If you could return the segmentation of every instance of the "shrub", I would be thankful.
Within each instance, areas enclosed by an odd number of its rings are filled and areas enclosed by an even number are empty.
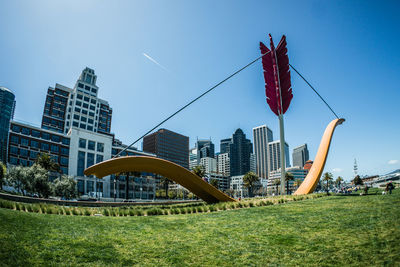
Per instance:
[[[131,216],[135,216],[135,212],[134,209],[129,209],[129,215]],[[108,216],[108,215],[107,214],[107,216]]]
[[[249,207],[254,207],[255,206],[254,202],[249,202]]]
[[[204,211],[202,207],[200,205],[199,207],[198,205],[197,210],[198,213],[202,213]]]
[[[33,206],[29,204],[29,205],[26,206],[26,210],[29,212],[33,212]]]
[[[90,209],[86,208],[85,207],[83,215],[84,214],[86,216],[90,216],[91,214],[91,213]]]
[[[80,213],[78,209],[77,208],[73,208],[72,210],[72,214],[75,215],[80,215]]]
[[[182,214],[186,214],[187,213],[186,208],[182,208],[184,207],[180,208],[180,213]]]
[[[33,212],[38,213],[40,212],[40,206],[35,204],[35,205],[32,206],[32,208]]]
[[[242,208],[243,206],[242,202],[237,202],[236,208],[237,207],[238,208]]]
[[[192,207],[191,209],[192,213],[196,213],[197,211],[196,207]]]
[[[49,206],[48,208],[47,206],[46,213],[49,214],[56,214],[57,212],[54,208]]]
[[[164,215],[169,215],[169,209],[164,209],[163,212]]]
[[[135,215],[138,216],[143,216],[144,215],[142,210],[138,209],[136,210],[135,211]]]
[[[150,216],[157,215],[158,213],[157,209],[153,208],[148,210],[147,211],[147,215]]]
[[[216,209],[215,205],[210,205],[209,208],[210,212],[212,212],[216,211]]]
[[[16,210],[22,210],[23,207],[22,207],[21,203],[16,203]]]
[[[64,215],[64,211],[63,207],[58,207],[58,214],[63,215]]]
[[[118,208],[118,215],[120,216],[124,216],[125,215],[123,210],[120,208]]]
[[[71,215],[71,209],[69,208],[65,208],[65,215]]]

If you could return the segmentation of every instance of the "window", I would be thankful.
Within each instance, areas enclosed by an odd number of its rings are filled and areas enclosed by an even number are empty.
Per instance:
[[[27,166],[27,160],[21,159],[20,160],[20,164],[24,166]]]
[[[75,110],[76,113],[77,111],[79,113],[81,111],[80,108],[75,107],[74,111]],[[75,116],[76,116],[76,115],[75,114]]]
[[[29,140],[25,138],[22,138],[21,136],[21,145],[26,146],[30,145],[29,144]]]
[[[80,138],[79,141],[79,147],[82,148],[86,148],[86,139]]]
[[[78,94],[77,96],[77,100],[78,99],[82,100],[83,96],[84,95]]]
[[[29,135],[30,133],[29,129],[24,127],[22,127],[22,131],[21,129],[22,134]]]
[[[102,143],[98,142],[97,145],[97,151],[100,152],[104,152],[104,143]]]
[[[63,157],[61,156],[60,160],[60,164],[63,165],[68,165],[68,161],[69,162],[67,157]]]
[[[30,151],[30,158],[32,159],[36,159],[38,155],[38,152],[34,151]]]
[[[83,88],[85,86],[81,83],[78,83],[78,87]]]
[[[86,97],[85,95],[84,100],[84,101],[89,102],[89,97]]]
[[[93,141],[89,140],[88,143],[88,149],[93,150],[95,150],[95,141]]]
[[[58,153],[59,151],[59,147],[56,145],[51,145],[51,152]]]
[[[88,115],[87,114],[87,110],[82,110],[82,114]]]
[[[85,160],[85,152],[79,151],[78,152],[77,172],[78,177],[79,176],[83,176],[84,174],[83,175]]]
[[[79,123],[75,121],[73,122],[73,126],[78,127],[79,125]]]
[[[14,136],[12,135],[10,139],[10,142],[13,143],[18,144],[19,140],[20,139],[16,136]]]
[[[28,157],[28,150],[24,149],[20,149],[20,156],[27,157]]]
[[[85,86],[85,90],[89,90],[90,92],[90,87],[89,86]]]
[[[89,85],[92,81],[92,76],[87,74],[86,77],[85,82],[89,83]]]
[[[92,153],[87,153],[87,168],[93,165],[94,165],[94,154]]]
[[[41,143],[41,150],[47,150],[48,152],[49,148],[49,144],[45,143]]]
[[[32,130],[31,135],[34,137],[40,138],[40,132],[36,130]]]
[[[95,106],[91,105],[90,106],[90,110],[94,110],[93,111],[95,110]]]
[[[96,99],[91,99],[91,103],[94,104],[96,104]]]
[[[76,105],[79,106],[83,105],[82,104],[82,102],[78,101],[76,101]]]
[[[19,133],[20,131],[20,126],[14,125],[12,127],[12,131],[15,132]]]
[[[69,155],[69,149],[67,148],[61,147],[61,154],[64,155]]]
[[[87,188],[86,193],[93,192],[94,190],[94,182],[92,181],[87,181]]]
[[[88,123],[93,124],[94,123],[93,119],[88,119]]]
[[[77,185],[79,195],[80,194],[84,194],[84,180],[78,180]]]
[[[93,129],[93,127],[88,125],[87,127],[87,131],[88,130],[92,131]]]
[[[16,155],[18,155],[18,148],[13,146],[11,146],[10,149],[10,153]]]
[[[92,93],[97,93],[97,89],[93,88],[91,90]]]
[[[56,142],[60,142],[60,138],[61,140],[60,136],[54,135],[52,135],[51,138],[52,141]]]
[[[58,155],[50,155],[51,158],[54,162],[58,163]]]
[[[62,144],[69,145],[70,143],[70,139],[66,138],[63,137],[62,140]]]
[[[103,155],[97,154],[96,157],[96,163],[98,163],[102,162],[104,158],[103,159]]]
[[[89,106],[87,103],[83,103],[83,107],[86,108],[90,107]]]
[[[83,129],[86,129],[86,125],[81,123],[79,127]]]
[[[14,165],[17,165],[18,163],[18,158],[12,157],[10,157],[10,163]]]
[[[87,118],[82,116],[81,119],[81,121],[86,122],[87,120]]]
[[[74,115],[74,119],[79,120],[79,115],[75,114]]]
[[[89,112],[89,116],[90,116],[94,117],[94,113],[93,112]]]
[[[31,147],[34,148],[39,148],[39,142],[32,140],[31,141]]]
[[[60,169],[62,173],[63,174],[68,175],[68,168],[64,167],[60,167]]]
[[[44,133],[43,131],[42,136],[42,138],[46,140],[50,140],[50,134],[48,133]]]

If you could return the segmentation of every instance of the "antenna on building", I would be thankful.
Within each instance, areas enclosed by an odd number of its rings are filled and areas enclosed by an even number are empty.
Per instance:
[[[356,159],[354,159],[354,176],[356,177],[358,174],[358,167]]]

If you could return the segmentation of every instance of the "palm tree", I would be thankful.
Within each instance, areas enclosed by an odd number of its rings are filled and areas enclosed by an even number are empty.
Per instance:
[[[56,172],[60,172],[60,165],[56,162],[53,159],[49,154],[45,153],[40,153],[34,162],[43,168],[48,171]]]
[[[280,179],[275,179],[273,183],[276,187],[276,195],[278,195],[278,188],[281,183]]]
[[[323,181],[326,181],[326,193],[329,194],[329,181],[333,180],[333,175],[331,173],[327,172],[325,173],[324,173],[323,177]]]
[[[340,188],[341,183],[343,182],[343,178],[340,176],[338,176],[335,182],[336,182],[337,186]]]
[[[243,178],[243,183],[244,187],[248,188],[249,196],[251,197],[253,194],[253,188],[257,182],[259,182],[260,179],[259,178],[254,172],[249,172],[245,174]]]
[[[294,183],[294,184],[296,187],[296,188],[300,187],[300,186],[302,182],[302,180],[300,179],[296,179]]]
[[[289,196],[289,181],[293,181],[294,179],[294,175],[292,173],[288,172],[286,172],[285,175],[286,187],[286,191]]]
[[[210,182],[211,185],[218,189],[219,183],[220,182],[216,179],[211,179]]]
[[[200,165],[198,165],[192,168],[192,172],[201,178],[203,178],[205,175],[205,171],[204,166]]]

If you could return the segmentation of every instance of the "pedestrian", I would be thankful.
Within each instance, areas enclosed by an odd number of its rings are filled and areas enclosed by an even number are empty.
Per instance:
[[[387,189],[389,190],[389,194],[392,194],[392,190],[394,189],[394,186],[392,182],[389,182],[387,185]]]

